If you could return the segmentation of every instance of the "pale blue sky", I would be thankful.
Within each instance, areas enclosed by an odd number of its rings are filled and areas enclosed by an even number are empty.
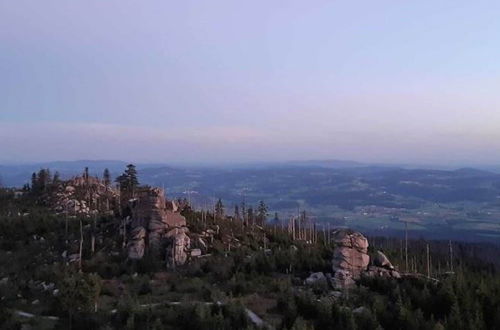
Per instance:
[[[0,0],[0,162],[70,159],[119,159],[138,161],[206,162],[336,158],[363,161],[421,163],[462,163],[467,164],[500,162],[500,1],[133,1],[115,0],[45,1]]]

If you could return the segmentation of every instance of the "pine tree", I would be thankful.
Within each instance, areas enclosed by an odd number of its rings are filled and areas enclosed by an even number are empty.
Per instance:
[[[224,206],[220,197],[215,206],[215,214],[216,218],[221,219],[224,217]]]
[[[255,223],[253,208],[250,206],[249,208],[248,206],[247,213],[247,222],[250,224],[254,225]]]
[[[259,205],[257,211],[257,219],[258,225],[264,225],[268,215],[268,209],[264,202],[260,200]]]
[[[60,175],[58,171],[57,170],[54,174],[53,178],[52,180],[53,184],[57,184],[60,183]]]
[[[39,188],[38,185],[37,174],[34,172],[33,171],[31,178],[31,191],[35,193],[38,192]]]
[[[71,330],[71,324],[74,314],[80,311],[90,312],[96,310],[101,288],[101,278],[97,275],[81,273],[66,274],[60,286],[60,292],[58,296],[58,299],[61,305],[68,311],[69,321],[69,327]]]
[[[454,329],[462,329],[462,325],[463,323],[462,321],[460,308],[458,303],[457,301],[452,305],[451,310],[447,324],[447,328]]]
[[[247,224],[248,218],[247,219],[247,214],[246,205],[244,201],[241,204],[241,211],[242,219],[245,224]]]
[[[110,173],[108,169],[109,168],[105,168],[103,173],[103,177],[104,183],[107,187],[108,186],[110,185],[111,179]]]
[[[235,205],[234,210],[234,217],[236,220],[240,220],[240,214],[238,205]]]
[[[279,220],[278,213],[276,212],[274,213],[273,224],[275,224],[276,225],[280,223],[280,218]]]
[[[127,164],[127,169],[125,171],[126,176],[127,174],[129,186],[131,189],[136,188],[139,184],[138,178],[137,175],[137,171],[135,165],[131,164],[129,164],[128,166]]]
[[[135,167],[133,164],[129,164],[123,174],[118,177],[117,177],[115,181],[119,183],[121,192],[122,191],[126,191],[133,192],[135,188],[139,185],[139,182],[137,176],[137,172]]]
[[[42,169],[38,172],[36,182],[37,180],[37,185],[38,191],[45,192],[47,188],[51,181],[51,177],[50,172],[48,169]]]

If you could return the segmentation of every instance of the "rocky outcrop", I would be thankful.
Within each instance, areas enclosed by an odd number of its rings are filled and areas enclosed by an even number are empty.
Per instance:
[[[127,246],[128,252],[128,257],[131,259],[136,260],[140,259],[144,256],[146,231],[144,227],[140,226],[137,226],[130,231],[130,236],[129,241]]]
[[[183,230],[182,232],[172,235],[169,239],[169,243],[166,252],[167,265],[172,268],[176,266],[185,264],[190,254],[190,239]]]
[[[162,239],[168,230],[177,227],[186,227],[186,219],[178,213],[168,208],[166,199],[164,195],[164,190],[160,188],[143,187],[134,191],[133,198],[129,199],[130,210],[134,222],[139,223],[147,229],[149,244],[150,248],[154,250],[159,250]],[[171,205],[171,202],[167,202]]]
[[[367,271],[363,273],[363,276],[372,277],[384,277],[400,279],[401,277],[400,273],[395,270],[392,270],[387,268],[370,265],[367,270]]]
[[[318,272],[316,273],[312,273],[309,277],[305,279],[304,283],[307,285],[313,286],[316,285],[324,285],[324,286],[328,285],[327,278],[323,272]]]
[[[309,277],[305,279],[304,284],[312,286],[318,283],[325,283],[330,285],[334,290],[342,290],[354,286],[361,277],[381,277],[399,279],[402,275],[397,271],[388,258],[382,251],[377,251],[373,257],[370,265],[370,257],[368,254],[368,240],[361,233],[346,229],[341,229],[333,232],[333,239],[335,245],[334,255],[332,261],[332,266],[333,274],[327,273],[311,273]]]
[[[190,239],[187,234],[189,231],[186,225],[186,220],[179,212],[175,202],[167,201],[164,194],[164,190],[160,188],[142,187],[134,190],[133,194],[126,193],[121,199],[128,199],[128,209],[126,212],[131,214],[132,221],[131,228],[129,232],[129,248],[128,253],[130,259],[139,259],[143,257],[145,247],[150,249],[151,253],[160,255],[161,249],[166,246],[166,254],[167,264],[171,266],[181,265],[185,263],[190,253]],[[146,247],[146,240],[148,243]]]
[[[373,260],[373,264],[369,266],[367,270],[363,275],[370,277],[384,277],[397,278],[395,279],[401,278],[401,275],[395,269],[395,268],[384,253],[378,250]]]
[[[193,257],[199,257],[203,254],[202,253],[201,249],[197,248],[190,250],[190,256]]]
[[[333,275],[331,282],[334,289],[338,289],[338,290],[351,287],[356,284],[352,276],[352,274],[345,270],[337,270]]]
[[[332,263],[332,268],[334,272],[332,280],[332,284],[336,289],[346,288],[354,285],[356,281],[362,276],[373,277],[382,276],[380,277],[400,278],[400,275],[385,254],[381,251],[377,251],[370,265],[370,258],[368,254],[368,240],[361,233],[349,230],[342,229],[334,232],[334,241],[336,246]]]
[[[367,269],[370,259],[368,253],[368,240],[361,233],[352,231],[350,230],[342,229],[340,230],[336,230],[333,234],[333,239],[336,246],[332,262],[333,278],[333,285],[337,288],[342,288],[353,285],[355,280],[360,278],[361,274]]]
[[[392,270],[394,269],[394,267],[389,260],[386,255],[383,252],[379,251],[378,250],[374,258],[373,259],[373,264],[376,266],[386,268]]]
[[[88,215],[103,212],[112,212],[116,209],[119,199],[120,194],[118,190],[111,186],[107,185],[103,181],[96,177],[85,177],[79,176],[66,181],[62,181],[56,185],[54,192],[47,197],[49,203],[56,213],[64,213],[70,215]]]

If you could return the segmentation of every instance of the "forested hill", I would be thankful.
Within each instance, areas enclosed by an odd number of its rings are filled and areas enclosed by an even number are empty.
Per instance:
[[[327,166],[317,162],[294,162],[275,165],[264,165],[228,168],[224,167],[169,167],[159,164],[141,164],[137,165],[142,181],[149,184],[169,187],[169,193],[181,194],[188,188],[196,189],[200,195],[223,197],[229,201],[240,201],[243,192],[250,200],[268,198],[281,200],[276,206],[297,203],[299,200],[311,205],[335,204],[343,208],[350,208],[362,205],[376,205],[392,207],[417,207],[426,202],[447,203],[466,201],[477,202],[495,202],[500,196],[500,175],[492,172],[466,168],[455,170],[409,169],[381,166],[366,166],[352,162],[343,162],[336,166]],[[9,187],[19,187],[28,182],[31,174],[42,168],[49,168],[53,172],[57,171],[64,179],[80,174],[84,167],[88,167],[92,175],[100,176],[106,167],[116,177],[127,163],[120,161],[76,161],[74,162],[56,162],[27,165],[0,165],[0,175],[3,185]]]
[[[206,208],[220,198],[228,210],[243,202],[255,206],[261,199],[268,205],[271,214],[277,213],[282,220],[297,214],[297,209],[304,210],[319,223],[352,227],[379,235],[401,235],[404,227],[401,221],[410,218],[414,221],[410,228],[412,237],[426,237],[434,239],[446,239],[495,242],[500,240],[500,174],[474,169],[445,170],[413,169],[346,163],[339,163],[335,166],[316,162],[263,165],[250,167],[216,168],[200,168],[170,167],[152,164],[137,165],[137,169],[143,183],[166,188],[168,195],[175,198],[189,198],[195,208]],[[92,175],[102,176],[103,169],[108,167],[113,178],[119,174],[125,163],[121,162],[84,162],[41,164],[36,166],[49,166],[53,174],[57,170],[63,179],[81,173],[83,163],[87,164]],[[27,165],[23,167],[0,167],[0,173],[4,185],[21,185],[29,180],[32,171],[40,168]]]
[[[54,209],[44,204],[45,195],[38,188],[17,197],[12,190],[0,190],[0,328],[5,329],[229,329],[434,329],[498,329],[500,325],[500,279],[498,268],[488,258],[500,255],[498,247],[481,244],[417,240],[409,240],[407,244],[399,239],[369,236],[367,241],[361,233],[346,230],[324,231],[295,222],[293,226],[260,225],[217,212],[195,211],[185,204],[181,212],[186,221],[185,226],[168,228],[165,237],[174,230],[173,243],[188,236],[190,256],[173,268],[169,262],[173,245],[153,254],[147,249],[140,259],[133,258],[129,249],[145,236],[144,230],[137,230],[129,215],[141,217],[146,213],[141,209],[124,217],[109,212],[108,207],[92,212],[55,214]],[[155,204],[146,198],[143,204],[159,212],[168,205],[161,195],[151,195]],[[157,192],[159,188],[137,187],[136,191]],[[80,188],[93,190],[95,185],[83,181]],[[90,183],[100,181],[88,178]]]

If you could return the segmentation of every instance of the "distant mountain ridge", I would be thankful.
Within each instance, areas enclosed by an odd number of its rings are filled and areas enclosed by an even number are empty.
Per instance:
[[[256,170],[302,168],[321,168],[326,169],[347,170],[355,173],[394,170],[429,170],[454,171],[466,175],[470,175],[474,174],[481,175],[493,174],[493,172],[497,172],[493,166],[482,168],[462,167],[464,168],[445,168],[438,166],[434,168],[425,167],[421,168],[409,165],[378,164],[364,163],[352,161],[329,159],[327,160],[295,160],[280,162],[241,163],[214,165],[172,165],[164,163],[136,163],[137,169],[145,174],[152,172],[158,172],[160,169],[172,171],[183,172],[187,170],[219,171],[236,170]],[[28,182],[33,172],[36,172],[43,168],[48,168],[53,172],[58,171],[63,178],[67,178],[81,173],[85,167],[89,167],[90,174],[97,176],[101,176],[105,168],[109,169],[113,177],[119,175],[129,162],[118,160],[77,160],[73,161],[58,161],[0,165],[0,182],[3,186],[12,187],[18,187]],[[148,178],[142,178],[146,181],[152,181]],[[496,169],[500,172],[500,168]]]
[[[170,166],[166,164],[136,164],[140,183],[164,188],[169,198],[189,198],[195,208],[210,208],[220,197],[230,215],[235,205],[243,203],[253,207],[263,200],[269,207],[271,216],[277,211],[283,219],[297,214],[298,210],[305,210],[319,222],[326,222],[340,226],[348,226],[380,235],[396,235],[401,229],[399,218],[411,217],[419,219],[420,235],[436,235],[435,238],[453,238],[497,241],[500,237],[500,174],[473,168],[440,169],[410,168],[330,160],[267,163],[227,166]],[[0,174],[4,186],[21,186],[30,181],[31,174],[42,168],[49,168],[53,172],[58,171],[63,179],[81,174],[86,166],[91,174],[101,177],[106,167],[114,178],[123,172],[128,162],[111,160],[95,161],[82,160],[69,162],[62,161],[31,164],[0,166]]]

